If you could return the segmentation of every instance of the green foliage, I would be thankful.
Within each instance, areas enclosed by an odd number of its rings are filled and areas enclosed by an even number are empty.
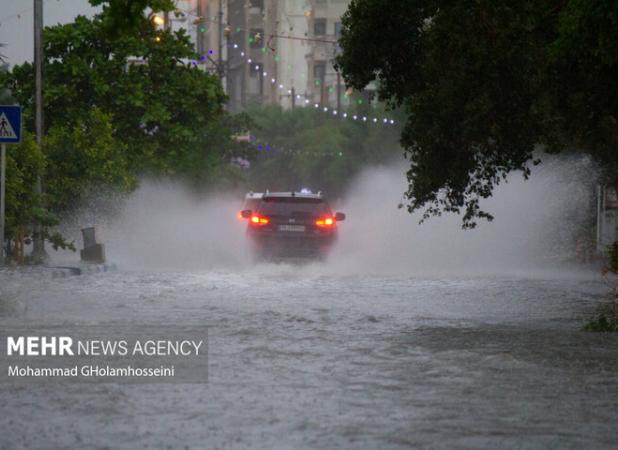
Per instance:
[[[255,126],[250,133],[256,137],[255,145],[262,144],[264,149],[258,152],[253,145],[247,149],[246,156],[253,162],[249,178],[252,190],[286,190],[307,187],[328,192],[330,196],[340,194],[349,183],[351,177],[356,174],[368,163],[384,163],[401,152],[397,139],[398,133],[397,126],[370,125],[344,120],[335,120],[330,116],[310,108],[298,108],[294,110],[283,110],[278,107],[273,106],[250,111]],[[267,144],[272,150],[265,150]]]
[[[396,105],[403,105],[408,112],[408,120],[402,133],[402,142],[410,159],[408,199],[410,211],[426,208],[426,216],[443,212],[464,210],[463,227],[473,227],[477,218],[492,218],[478,207],[480,199],[491,196],[494,188],[512,171],[521,171],[527,178],[533,153],[540,143],[553,152],[579,145],[609,167],[618,161],[616,149],[618,143],[616,79],[617,5],[614,1],[572,0],[531,2],[523,0],[512,2],[493,0],[466,1],[420,0],[405,2],[391,2],[387,0],[353,0],[342,20],[343,28],[340,44],[344,52],[337,58],[347,84],[361,90],[371,81],[378,80],[380,97]]]
[[[57,125],[50,129],[44,145],[48,163],[48,169],[45,174],[47,202],[49,208],[58,214],[69,211],[80,204],[80,199],[91,190],[104,186],[112,186],[121,191],[128,191],[134,188],[136,181],[134,176],[129,172],[126,157],[126,146],[113,138],[110,117],[94,107],[83,119],[79,119],[74,125],[70,124],[65,126]]]
[[[230,142],[229,136],[221,136],[214,124],[224,118],[223,106],[225,95],[218,79],[192,66],[188,61],[194,57],[192,43],[185,32],[158,31],[147,20],[143,27],[119,36],[110,36],[105,27],[107,16],[103,15],[92,19],[77,17],[73,23],[46,28],[44,33],[46,88],[45,96],[46,126],[48,131],[59,125],[69,129],[87,117],[91,108],[96,107],[111,118],[113,137],[125,144],[129,170],[134,174],[143,173],[174,175],[201,176],[220,161],[222,147]],[[7,83],[26,110],[28,126],[32,126],[33,69],[29,63],[13,68]]]
[[[148,8],[154,12],[165,11],[170,11],[175,8],[175,4],[174,0],[89,0],[90,4],[94,6],[103,6],[104,15],[103,13],[104,26],[109,35],[115,37],[134,30],[144,26],[144,11]]]
[[[53,218],[46,216],[44,211],[37,207],[39,200],[34,193],[33,189],[37,175],[45,170],[45,159],[38,151],[32,135],[23,131],[21,143],[7,146],[6,188],[6,236],[14,237],[18,226],[31,223],[37,218],[44,218],[48,223],[53,222]]]
[[[618,332],[618,302],[614,301],[610,301],[601,305],[596,313],[584,326],[584,331],[597,332]]]
[[[618,332],[618,301],[615,300],[618,296],[618,290],[615,285],[612,288],[612,296],[614,300],[600,304],[594,316],[584,325],[584,330],[595,332]],[[612,279],[608,277],[608,273],[618,275],[618,241],[607,247],[607,263],[601,271],[607,283],[611,283]]]
[[[618,274],[618,241],[615,241],[612,245],[608,247],[607,252],[608,259],[607,264],[607,270],[615,274]]]
[[[147,6],[154,11],[173,9],[173,2],[168,0],[104,1],[92,0],[93,5],[104,4],[103,13],[91,19],[79,16],[71,23],[44,28],[45,115],[45,137],[42,153],[37,151],[28,132],[33,130],[34,72],[31,63],[16,66],[9,72],[0,72],[0,86],[8,89],[22,107],[27,140],[11,149],[11,178],[7,203],[11,232],[38,219],[48,228],[57,224],[57,217],[73,211],[85,196],[103,187],[125,192],[134,188],[137,176],[144,174],[188,177],[197,184],[204,184],[220,172],[218,168],[228,152],[233,150],[232,129],[238,124],[222,111],[226,97],[218,79],[190,64],[195,55],[190,37],[184,32],[158,31],[143,11]],[[43,175],[46,196],[36,199],[31,192],[38,173]],[[53,245],[69,245],[46,227],[44,233]]]

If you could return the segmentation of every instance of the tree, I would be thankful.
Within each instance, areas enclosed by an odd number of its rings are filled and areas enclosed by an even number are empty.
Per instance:
[[[249,175],[250,188],[257,190],[287,190],[305,187],[328,192],[329,196],[339,196],[349,184],[350,179],[369,163],[386,163],[401,151],[397,141],[397,126],[354,122],[349,119],[338,119],[329,114],[310,108],[297,108],[293,110],[284,110],[276,106],[271,106],[250,111],[253,122],[251,133],[254,140],[243,156],[251,161],[252,165]],[[372,113],[381,115],[383,111],[378,108]],[[347,111],[350,116],[355,112],[351,109]]]
[[[26,225],[37,214],[45,213],[48,219],[45,223],[50,226],[58,222],[55,217],[72,212],[88,192],[103,186],[122,191],[133,189],[137,175],[149,174],[186,176],[200,183],[216,172],[227,150],[233,145],[230,128],[233,123],[222,109],[226,98],[218,78],[199,70],[192,62],[195,57],[190,39],[185,32],[158,31],[142,10],[122,32],[110,33],[111,11],[124,3],[132,8],[139,2],[150,5],[171,3],[153,0],[148,2],[111,1],[101,14],[92,19],[77,17],[73,23],[45,28],[45,123],[44,160],[35,170],[44,171],[47,210],[40,210],[33,207],[39,199],[28,196],[17,202],[12,216],[16,227]],[[33,130],[33,111],[34,75],[32,63],[15,66],[9,73],[0,73],[0,86],[6,87],[23,107],[25,128]],[[30,173],[26,161],[14,160],[21,173]],[[15,192],[23,192],[24,182],[14,184]]]
[[[570,146],[586,144],[584,149],[600,157],[599,146],[615,148],[616,125],[616,86],[609,81],[616,79],[615,41],[609,43],[615,35],[616,3],[581,0],[504,2],[497,0],[462,1],[422,0],[395,2],[384,0],[353,0],[342,20],[343,28],[340,44],[343,50],[337,61],[348,85],[360,89],[373,80],[378,80],[380,97],[394,105],[404,105],[409,117],[400,138],[410,160],[408,198],[410,212],[426,207],[425,216],[464,209],[463,226],[474,227],[477,217],[492,219],[491,215],[478,207],[480,199],[488,197],[510,171],[522,171],[527,178],[535,150],[541,146],[550,151],[558,151]],[[571,126],[584,113],[589,114],[594,125]],[[599,104],[584,100],[593,92],[606,98]],[[577,138],[587,129],[586,139]],[[580,36],[588,38],[582,44]]]
[[[130,33],[143,26],[144,22],[144,10],[149,9],[154,12],[175,10],[175,0],[89,0],[90,4],[94,6],[103,6],[104,25],[108,33],[113,36],[117,36],[123,33]]]
[[[49,130],[57,123],[75,123],[94,106],[111,117],[114,136],[126,143],[130,169],[135,173],[151,172],[158,174],[194,174],[209,170],[214,164],[213,158],[222,144],[221,137],[212,140],[213,123],[223,119],[225,95],[218,79],[194,67],[190,62],[195,56],[191,43],[185,32],[157,31],[151,22],[145,21],[142,28],[120,36],[110,36],[106,30],[106,15],[90,19],[78,16],[73,23],[45,28],[46,125]],[[32,65],[24,64],[13,69],[9,85],[22,104],[31,110],[32,100]]]
[[[57,125],[51,128],[44,143],[47,163],[47,169],[45,173],[47,205],[54,213],[59,215],[73,210],[79,205],[83,196],[98,188],[110,186],[121,192],[128,192],[136,186],[136,178],[128,171],[128,163],[125,156],[127,146],[113,138],[111,120],[110,116],[103,113],[97,108],[93,108],[85,117],[78,120],[75,124]]]

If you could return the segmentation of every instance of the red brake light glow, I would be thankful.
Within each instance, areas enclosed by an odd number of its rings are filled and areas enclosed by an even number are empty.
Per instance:
[[[251,223],[255,225],[265,225],[269,223],[269,219],[256,215],[252,215],[250,221],[251,219]]]
[[[319,219],[315,221],[315,225],[319,227],[326,227],[324,228],[330,227],[334,225],[334,219],[331,217],[324,217],[326,218]]]

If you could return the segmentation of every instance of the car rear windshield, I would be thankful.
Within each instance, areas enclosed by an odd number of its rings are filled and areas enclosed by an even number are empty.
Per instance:
[[[260,213],[268,215],[284,215],[305,214],[309,213],[318,215],[319,214],[330,214],[330,209],[327,203],[322,199],[317,198],[289,197],[270,197],[262,200],[259,207]]]
[[[252,198],[254,199],[246,199],[243,209],[250,210],[255,210],[257,206],[261,199],[257,198],[259,199]]]

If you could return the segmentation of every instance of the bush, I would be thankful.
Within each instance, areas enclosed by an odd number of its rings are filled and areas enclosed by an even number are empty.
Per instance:
[[[599,332],[618,332],[618,301],[610,301],[599,306],[597,312],[594,317],[587,322],[584,326],[584,331]]]

